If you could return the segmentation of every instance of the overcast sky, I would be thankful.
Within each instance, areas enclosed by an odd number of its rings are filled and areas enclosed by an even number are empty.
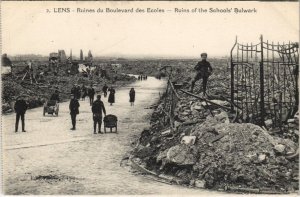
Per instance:
[[[205,51],[212,56],[228,56],[237,34],[239,42],[259,42],[259,37],[262,33],[265,39],[272,41],[298,41],[299,35],[299,9],[298,2],[171,2],[52,2],[7,2],[2,2],[2,52],[9,55],[22,54],[37,54],[46,55],[59,49],[64,49],[68,56],[71,48],[74,55],[79,56],[79,52],[82,48],[86,57],[88,50],[92,50],[93,56],[166,56],[189,57],[198,57],[201,52]],[[184,8],[188,9],[199,8],[207,9],[212,8],[256,8],[257,14],[213,13],[199,14],[181,14],[170,12],[159,14],[152,13],[142,14],[118,14],[96,13],[92,14],[71,12],[72,13],[54,13],[52,8],[67,7],[74,11],[78,8],[89,8],[97,10],[99,8],[158,8],[169,10],[176,8]],[[47,7],[52,13],[46,13]]]

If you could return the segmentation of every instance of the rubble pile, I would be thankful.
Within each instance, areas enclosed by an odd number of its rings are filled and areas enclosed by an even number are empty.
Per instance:
[[[136,146],[132,151],[132,162],[148,173],[170,182],[202,188],[221,190],[226,190],[234,192],[261,193],[287,193],[299,190],[299,156],[298,137],[299,123],[298,115],[288,121],[289,131],[284,130],[281,134],[273,132],[272,128],[265,128],[249,123],[233,123],[236,118],[236,114],[232,114],[222,107],[230,107],[229,99],[229,77],[223,74],[221,69],[214,74],[214,80],[210,79],[209,90],[210,95],[207,99],[215,104],[193,97],[178,91],[181,98],[177,103],[174,112],[174,128],[164,123],[169,121],[164,111],[164,99],[166,95],[162,96],[153,113],[150,122],[150,127],[143,130]],[[174,81],[180,80],[184,84],[183,89],[188,89],[192,75],[183,71]],[[194,92],[201,92],[201,87],[197,87]],[[220,82],[224,85],[219,86]]]
[[[190,125],[184,123],[178,124],[174,132],[168,130],[145,129],[142,133],[138,146],[134,149],[132,154],[139,159],[140,164],[149,170],[157,172],[159,176],[173,176],[173,180],[180,179],[179,183],[197,187],[219,189],[225,189],[229,187],[256,189],[270,191],[268,190],[283,192],[298,190],[298,157],[289,157],[295,154],[298,148],[297,144],[291,140],[273,137],[260,127],[256,125],[248,123],[239,124],[235,123],[229,123],[229,119],[227,113],[223,111],[214,117],[210,116],[203,122]]]
[[[60,99],[63,101],[69,99],[71,89],[74,84],[83,85],[87,87],[93,85],[96,92],[101,92],[103,84],[107,82],[107,85],[120,86],[130,83],[135,80],[135,77],[129,76],[124,74],[116,73],[111,70],[107,70],[107,75],[110,78],[93,75],[86,77],[80,73],[74,75],[64,72],[55,73],[48,71],[47,65],[39,64],[35,70],[34,74],[36,81],[31,82],[28,75],[22,80],[24,74],[23,70],[21,66],[14,68],[13,75],[3,75],[2,78],[3,85],[2,102],[2,113],[8,113],[13,112],[14,103],[17,97],[21,95],[25,95],[27,97],[29,108],[33,108],[38,107],[43,105],[45,101],[49,99],[52,93],[57,89],[60,93]]]
[[[279,137],[285,139],[290,139],[295,142],[298,143],[299,141],[299,112],[297,112],[294,117],[287,120],[287,124],[282,125],[282,128],[275,128],[277,127],[271,128],[273,127],[268,128],[270,133],[274,136]]]

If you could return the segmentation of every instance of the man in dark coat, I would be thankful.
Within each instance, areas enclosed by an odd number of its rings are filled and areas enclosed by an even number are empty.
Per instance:
[[[77,100],[80,100],[81,94],[81,90],[80,85],[77,85],[76,89],[76,93],[75,98],[76,96]]]
[[[77,84],[74,84],[71,90],[71,94],[76,95]]]
[[[134,88],[131,88],[130,92],[129,93],[129,97],[130,97],[129,101],[131,104],[131,106],[133,106],[135,101],[135,92]]]
[[[87,95],[87,89],[84,84],[83,84],[81,88],[82,96],[82,100],[85,100],[85,98]]]
[[[101,133],[102,116],[102,110],[104,114],[104,116],[106,116],[106,112],[103,102],[101,100],[101,95],[97,95],[97,100],[93,103],[92,108],[93,117],[94,123],[94,134],[96,134],[96,128],[98,123],[98,133]]]
[[[198,62],[198,64],[193,68],[195,69],[197,73],[192,82],[191,87],[191,92],[193,92],[193,87],[194,89],[195,82],[202,78],[203,79],[202,83],[203,87],[203,96],[207,95],[206,94],[206,89],[208,78],[211,74],[213,70],[210,64],[206,59],[207,59],[207,53],[202,53],[201,55],[202,61]]]
[[[55,91],[52,95],[50,99],[51,100],[60,101],[59,94],[58,90],[55,90]]]
[[[108,86],[105,84],[102,89],[102,90],[104,93],[104,97],[106,97],[107,96]]]
[[[115,104],[115,89],[112,87],[107,90],[110,92],[108,99],[108,101],[110,104],[111,106],[114,102]]]
[[[15,101],[14,109],[16,113],[16,117],[15,132],[18,132],[18,127],[20,118],[21,118],[22,124],[22,132],[26,132],[25,129],[25,118],[24,120],[26,111],[28,109],[28,105],[24,99],[24,98],[22,95],[20,98],[19,96],[16,102]]]
[[[91,85],[88,91],[88,95],[90,100],[90,105],[91,107],[94,101],[95,90],[94,89],[92,86],[93,85]]]
[[[72,122],[72,126],[74,126],[70,129],[72,130],[75,130],[76,128],[76,117],[79,113],[79,109],[80,105],[78,101],[73,94],[71,94],[71,98],[69,106],[70,113]]]

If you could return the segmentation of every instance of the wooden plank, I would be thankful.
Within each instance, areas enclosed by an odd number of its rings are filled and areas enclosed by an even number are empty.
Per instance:
[[[176,96],[180,101],[181,98],[179,96],[172,83],[169,79],[168,82],[170,85],[172,90]]]
[[[220,105],[209,100],[199,96],[191,93],[181,89],[179,90],[189,95],[204,101],[206,101],[206,102],[219,107],[227,110],[231,110],[231,108],[224,106]]]

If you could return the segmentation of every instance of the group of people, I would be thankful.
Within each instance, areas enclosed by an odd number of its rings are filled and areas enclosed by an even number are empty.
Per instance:
[[[75,98],[79,100],[81,98],[83,100],[85,100],[86,96],[88,96],[90,101],[90,104],[91,106],[94,100],[95,91],[92,85],[88,88],[84,86],[86,85],[82,85],[82,87],[79,86],[81,85],[74,84],[74,85],[71,90],[71,94],[74,95]]]
[[[103,133],[101,132],[101,128],[103,116],[104,113],[104,117],[106,116],[106,112],[104,104],[101,100],[101,95],[97,95],[97,97],[96,101],[93,102],[91,110],[93,115],[93,119],[94,125],[93,123],[94,129],[94,134],[97,134],[97,124],[98,126],[98,133]],[[71,130],[76,130],[76,117],[79,113],[79,109],[80,105],[78,100],[72,93],[71,95],[71,99],[69,105],[70,114],[71,116],[72,126]],[[103,111],[103,115],[102,113]]]
[[[101,133],[102,111],[106,117],[106,112],[104,104],[101,100],[101,95],[97,95],[97,99],[95,102],[94,99],[95,91],[93,87],[87,88],[83,85],[81,87],[75,84],[71,90],[71,98],[70,102],[69,107],[72,123],[72,130],[76,130],[76,117],[79,113],[79,109],[80,105],[78,101],[81,97],[84,100],[87,95],[89,96],[90,100],[90,105],[92,106],[92,110],[94,123],[94,133],[96,133],[96,128],[98,124],[98,133]],[[194,85],[198,80],[202,79],[203,92],[203,96],[207,95],[206,94],[206,88],[208,79],[211,74],[213,70],[211,65],[207,60],[207,53],[201,53],[201,59],[194,68],[196,74],[192,82],[190,92],[193,92]],[[18,127],[20,119],[22,123],[22,132],[26,132],[25,129],[25,114],[28,108],[28,103],[24,100],[24,96],[19,96],[15,104],[14,109],[16,113],[16,117],[15,132],[18,132]],[[105,84],[102,89],[105,98],[107,96],[107,92],[111,92],[108,97],[108,102],[112,105],[115,101],[115,95],[116,91],[113,87],[107,88],[109,87]],[[132,87],[129,92],[129,101],[132,107],[134,106],[135,98],[135,91]],[[59,101],[59,93],[57,89],[51,97],[50,100],[55,100]],[[147,79],[147,76],[139,76],[138,79],[143,80]]]
[[[105,118],[106,114],[106,110],[104,104],[101,100],[101,95],[97,95],[97,97],[96,101],[93,101],[91,110],[92,110],[93,115],[94,129],[94,134],[97,134],[97,124],[98,126],[98,133],[101,133],[101,128],[103,116],[103,113]],[[80,105],[78,99],[73,95],[75,94],[71,94],[71,99],[69,105],[70,114],[71,116],[72,126],[71,130],[76,130],[76,117],[79,113],[79,109]],[[102,90],[105,98],[107,95],[107,91],[109,91],[110,92],[108,100],[111,106],[115,101],[115,89],[112,87],[110,88],[105,84]],[[131,104],[131,106],[134,106],[135,98],[135,92],[134,88],[131,88],[129,92],[129,100]]]
[[[93,114],[94,128],[94,132],[96,135],[96,129],[98,124],[98,133],[101,133],[102,118],[104,113],[104,117],[106,116],[106,112],[104,104],[101,100],[101,95],[96,95],[96,102],[94,99],[95,92],[93,87],[91,87],[90,90],[92,89],[93,94],[88,94],[90,98],[91,105],[91,109]],[[25,96],[19,96],[16,101],[14,107],[16,114],[15,132],[18,132],[18,127],[21,118],[22,126],[22,132],[26,132],[25,129],[25,114],[28,108],[28,104],[25,100]],[[76,130],[76,118],[79,113],[79,109],[80,105],[79,101],[81,97],[79,96],[77,86],[75,84],[71,91],[71,97],[69,105],[69,109],[71,117],[72,126],[71,130]],[[108,90],[110,92],[109,96],[108,101],[111,105],[115,102],[115,91],[114,87],[108,88],[106,83],[103,88],[103,93],[106,98]],[[134,105],[135,99],[135,91],[132,87],[129,92],[129,99],[132,107]],[[60,101],[59,95],[59,91],[55,89],[55,92],[50,96],[50,101]]]
[[[138,80],[147,80],[147,75],[139,75],[138,78]]]

